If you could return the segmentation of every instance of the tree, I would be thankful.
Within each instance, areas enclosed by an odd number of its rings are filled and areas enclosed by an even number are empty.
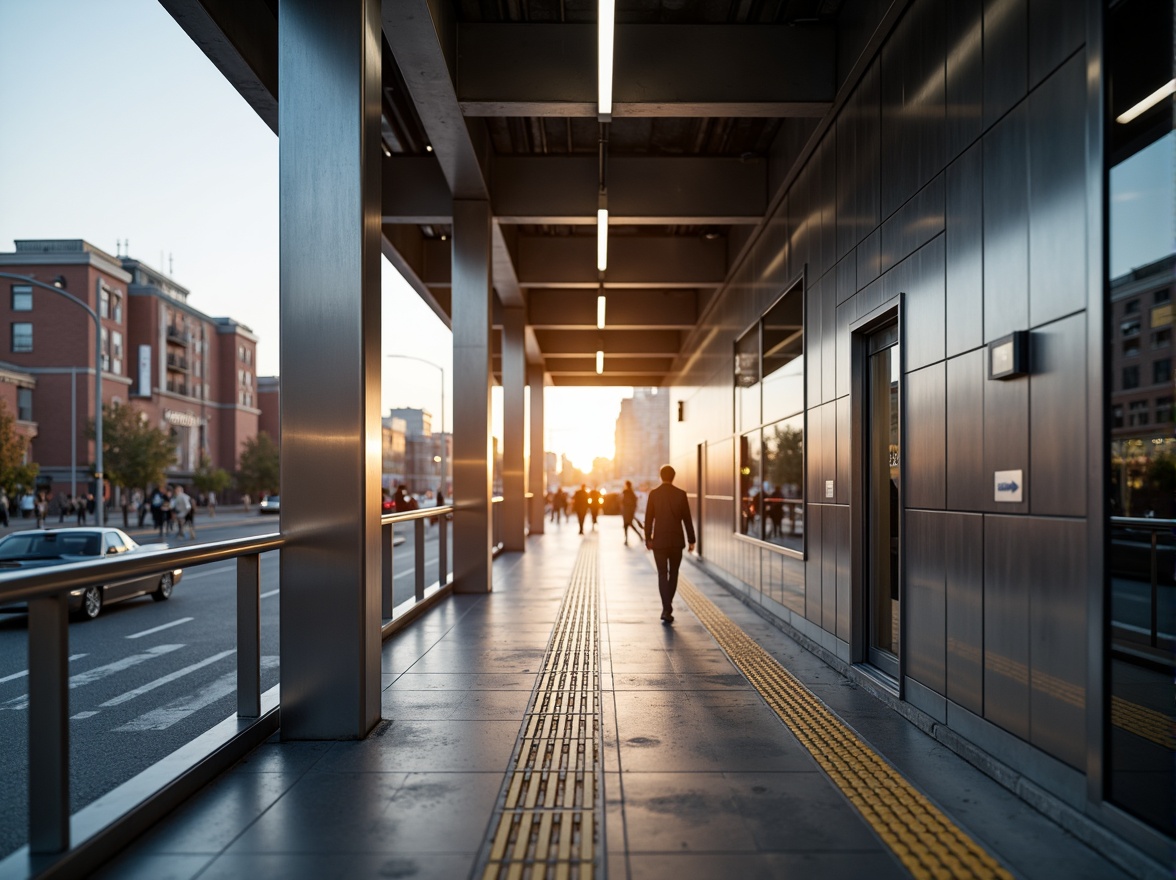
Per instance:
[[[128,488],[137,487],[147,489],[151,484],[159,485],[164,483],[164,470],[175,462],[173,442],[168,432],[151,425],[146,415],[128,405],[103,405],[103,441],[105,479],[112,485]],[[91,420],[88,433],[91,439],[95,437],[94,424]]]
[[[200,464],[193,476],[193,484],[197,490],[203,493],[215,492],[219,495],[230,485],[232,478],[228,472],[221,468],[212,468],[210,460],[206,453],[201,452]]]
[[[0,485],[13,494],[17,487],[31,488],[34,484],[39,468],[36,463],[25,463],[27,440],[15,430],[15,419],[4,402],[0,399]]]
[[[243,444],[237,478],[239,487],[242,491],[257,496],[266,491],[278,491],[280,468],[279,448],[265,431],[261,431],[255,438],[247,439]]]

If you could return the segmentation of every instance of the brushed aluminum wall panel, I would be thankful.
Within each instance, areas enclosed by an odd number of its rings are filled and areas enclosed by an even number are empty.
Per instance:
[[[990,341],[1013,331],[1028,328],[1028,132],[1027,105],[1022,103],[984,136],[983,203],[984,235],[984,313],[985,341]]]
[[[982,131],[984,86],[982,53],[983,47],[983,5],[981,0],[952,0],[945,22],[946,74],[945,100],[946,104],[946,157],[949,162],[974,143]]]
[[[1028,513],[1031,500],[1034,494],[1034,475],[1029,466],[1029,379],[1022,377],[1014,380],[984,380],[984,413],[983,418],[985,495],[982,509],[998,513]],[[994,502],[994,473],[1007,470],[1021,470],[1023,478],[1022,501],[1018,503]]]
[[[855,298],[851,301],[854,305],[854,320],[870,313],[885,301],[883,279],[879,278],[858,292]]]
[[[824,505],[806,503],[805,530],[809,538],[807,545],[808,552],[805,571],[805,593],[804,614],[806,618],[817,625],[821,625],[823,610],[822,586],[823,582],[823,555],[826,548],[823,538],[823,519]]]
[[[804,330],[805,364],[807,404],[811,407],[821,403],[823,398],[823,380],[824,350],[823,321],[825,312],[823,298],[825,285],[823,281],[810,282],[805,294]]]
[[[1087,331],[1086,315],[1081,313],[1037,329],[1031,334],[1031,373],[1029,378],[1030,408],[1030,474],[1033,480],[1032,513],[1040,515],[1085,516],[1087,509],[1085,480],[1078,478],[1087,472],[1087,446],[1081,439],[1087,426],[1087,395],[1084,349]]]
[[[883,301],[889,301],[900,293],[904,294],[903,307],[903,355],[904,369],[916,369],[944,358],[945,334],[944,310],[945,306],[945,288],[944,237],[939,235],[883,276]]]
[[[857,276],[856,253],[852,250],[842,258],[836,267],[836,302],[839,306],[855,294],[857,290]]]
[[[836,301],[836,276],[831,272],[822,282],[821,350],[822,354],[821,375],[821,402],[832,401],[837,395],[837,343],[838,331],[836,317],[837,306]]]
[[[1083,769],[1085,756],[1086,623],[1086,596],[1076,585],[1082,583],[1085,569],[1085,522],[1081,520],[1043,519],[1034,517],[1021,520],[1034,550],[1029,562],[1030,604],[1030,742],[1078,769]]]
[[[881,229],[875,229],[857,246],[857,284],[860,291],[878,278],[882,273],[881,238]]]
[[[1028,31],[1029,87],[1034,88],[1084,43],[1086,18],[1081,9],[1075,7],[1073,0],[1029,0],[1028,17]]]
[[[944,538],[946,594],[946,697],[977,715],[983,715],[984,579],[984,519],[980,514],[945,514]]]
[[[909,256],[945,229],[945,212],[944,176],[939,174],[885,221],[881,228],[881,271],[886,271]]]
[[[782,205],[769,220],[765,232],[757,249],[757,254],[762,253],[765,265],[759,274],[763,284],[770,297],[774,299],[795,276],[789,264],[788,235],[788,219],[786,211]]]
[[[806,563],[802,560],[780,554],[774,554],[779,561],[780,573],[781,604],[798,615],[803,616],[805,604],[805,577]]]
[[[851,381],[851,339],[850,328],[855,312],[855,303],[850,300],[837,306],[835,314],[836,350],[836,397],[842,397],[850,393]]]
[[[948,357],[976,348],[984,342],[983,321],[983,145],[977,142],[947,168],[945,194],[946,227],[945,352]]]
[[[907,509],[904,521],[905,583],[903,613],[905,618],[906,658],[905,673],[940,695],[946,695],[946,632],[945,517],[942,513]]]
[[[1076,55],[1041,85],[1029,96],[1029,303],[1030,325],[1036,326],[1084,308],[1086,300],[1086,261],[1075,256],[1086,253],[1086,179],[1085,111],[1086,93],[1084,57]]]
[[[881,163],[886,173],[882,176],[881,215],[887,218],[914,193],[943,168],[946,142],[944,20],[948,6],[938,0],[914,0],[882,49],[880,94],[881,112]]]
[[[946,466],[945,453],[946,421],[946,365],[941,362],[906,374],[905,403],[906,453],[903,458],[905,482],[905,507],[938,510],[944,509],[946,497]],[[930,686],[926,680],[919,679]]]
[[[852,440],[850,416],[850,398],[846,396],[837,399],[834,404],[836,411],[836,469],[834,502],[838,504],[848,504],[850,497],[850,484]]]
[[[1026,517],[986,516],[984,531],[984,718],[1023,739],[1029,740],[1029,624],[1031,583],[1030,560],[1041,549],[1034,544],[1034,531],[1026,527]]]
[[[984,0],[983,35],[984,123],[986,127],[992,125],[1026,95],[1028,78],[1028,0]]]
[[[850,508],[846,505],[840,505],[829,509],[835,511],[836,531],[836,636],[847,642],[851,639],[853,618],[851,551],[850,543],[851,535],[850,527],[851,523]]]
[[[814,272],[812,249],[813,229],[812,206],[812,181],[815,175],[815,158],[813,158],[798,175],[789,193],[788,202],[787,224],[789,232],[789,257],[792,269],[798,273],[807,268],[808,279],[810,283],[818,277]]]
[[[842,257],[860,242],[879,222],[878,200],[879,196],[879,66],[876,60],[870,67],[846,103],[836,123],[836,183],[838,207],[837,216],[837,257]]]
[[[808,410],[804,443],[804,450],[807,479],[806,498],[818,504],[823,501],[824,491],[822,471],[824,471],[824,449],[825,439],[823,435],[824,422],[823,407],[815,407]]]
[[[816,155],[817,165],[814,183],[814,214],[820,216],[813,251],[814,272],[817,277],[822,276],[832,268],[838,259],[837,248],[837,181],[836,126],[831,126],[818,148]],[[830,284],[830,296],[835,292]]]
[[[821,503],[833,503],[834,499],[825,498],[825,481],[836,479],[837,465],[837,406],[835,402],[830,402],[823,405],[820,409],[822,422],[821,435],[822,439],[821,458],[821,473],[819,479],[819,494],[815,500]]]
[[[985,359],[987,350],[976,350],[946,361],[946,507],[951,510],[975,511],[985,509],[992,490],[992,477],[985,471],[984,448],[984,389],[986,380]]]
[[[829,632],[836,632],[837,594],[837,576],[839,517],[840,509],[831,505],[823,505],[821,534],[822,548],[822,589],[821,598],[822,606],[821,627]]]

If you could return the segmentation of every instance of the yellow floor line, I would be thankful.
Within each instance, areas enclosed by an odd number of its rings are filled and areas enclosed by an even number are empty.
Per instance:
[[[1111,719],[1113,725],[1142,738],[1147,739],[1166,749],[1176,751],[1176,731],[1171,717],[1155,710],[1144,707],[1113,695]]]
[[[831,713],[806,687],[730,620],[694,586],[682,578],[678,592],[732,660],[916,879],[953,880],[957,878],[1011,878],[1011,874]]]
[[[602,806],[600,760],[599,618],[598,545],[593,535],[582,542],[565,598],[550,640],[530,708],[521,728],[519,742],[507,779],[503,807],[489,839],[489,854],[482,874],[483,880],[536,880],[547,877],[586,880],[597,875]]]

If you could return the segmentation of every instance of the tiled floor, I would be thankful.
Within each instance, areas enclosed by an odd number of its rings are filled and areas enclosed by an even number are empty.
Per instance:
[[[487,596],[454,596],[383,647],[385,723],[364,742],[266,744],[141,840],[100,875],[107,878],[351,878],[374,877],[459,878],[469,876],[492,825],[508,766],[581,540],[572,526],[549,527],[547,536],[530,539],[527,553],[506,555],[495,562],[495,591]],[[674,626],[662,626],[654,573],[643,549],[622,546],[619,523],[603,518],[598,541],[600,555],[604,834],[599,875],[615,878],[907,877],[901,866],[680,601]],[[1120,877],[1106,862],[806,653],[697,572],[693,582],[867,737],[872,724],[876,739],[914,767],[917,783],[959,818],[1020,877]]]

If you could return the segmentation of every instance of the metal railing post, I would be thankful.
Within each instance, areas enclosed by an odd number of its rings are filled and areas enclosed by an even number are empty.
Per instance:
[[[438,538],[438,584],[442,587],[446,585],[448,577],[448,521],[445,514],[441,514],[438,518],[438,525],[439,529]]]
[[[69,744],[68,601],[65,592],[53,596],[30,599],[28,605],[29,717],[28,745],[29,765],[29,833],[30,851],[34,853],[54,853],[67,851],[70,846]]]
[[[251,554],[237,558],[237,712],[239,717],[261,717],[261,676],[260,671],[261,655],[260,598],[260,554]]]
[[[394,603],[394,557],[393,553],[394,545],[394,525],[384,523],[381,527],[381,556],[382,560],[381,575],[382,617],[389,620],[393,617]]]
[[[420,518],[413,521],[414,531],[415,557],[415,597],[418,602],[423,600],[425,589],[425,531],[426,519]]]

